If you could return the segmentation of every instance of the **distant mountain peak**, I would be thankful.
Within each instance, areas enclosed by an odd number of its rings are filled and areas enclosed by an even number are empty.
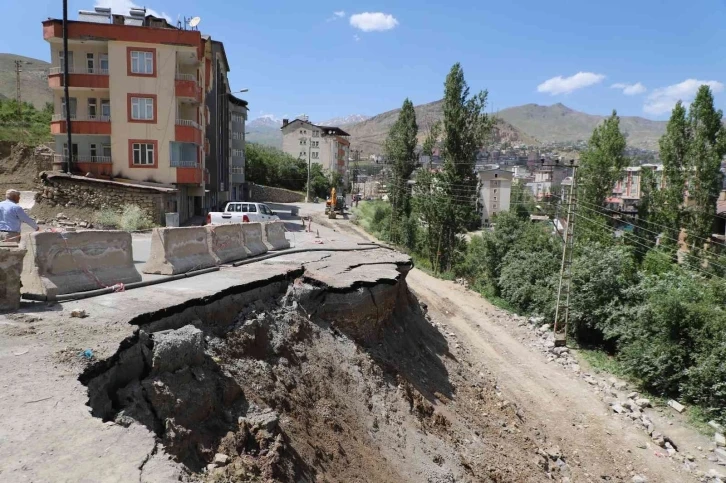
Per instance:
[[[319,122],[316,124],[327,126],[340,126],[353,124],[361,122],[368,120],[370,116],[359,114],[353,114],[351,115],[336,117]]]

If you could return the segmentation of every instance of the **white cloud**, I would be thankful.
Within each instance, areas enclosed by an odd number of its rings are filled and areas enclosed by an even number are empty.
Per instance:
[[[680,83],[656,89],[648,96],[643,107],[644,112],[654,115],[659,115],[669,113],[679,99],[688,105],[694,98],[698,89],[702,85],[708,85],[713,92],[721,92],[724,88],[724,84],[720,82],[712,80],[707,81],[694,79],[688,79]]]
[[[334,11],[332,16],[326,19],[326,22],[332,22],[342,18],[345,17],[345,11],[336,11],[335,13]]]
[[[360,41],[360,38],[357,34],[353,36],[353,37],[356,42]]]
[[[345,16],[345,11],[336,11],[335,13],[334,11],[334,16],[341,18]]]
[[[638,82],[634,84],[620,83],[612,84],[611,88],[620,89],[623,93],[625,95],[631,96],[641,94],[647,91],[646,87],[642,83]]]
[[[576,90],[596,84],[601,82],[605,77],[604,75],[587,72],[580,72],[569,77],[565,77],[559,76],[551,78],[538,85],[537,90],[542,93],[548,93],[551,95],[568,94]]]
[[[379,12],[373,13],[369,12],[362,13],[351,15],[350,20],[350,25],[365,32],[378,31],[384,31],[392,29],[398,25],[398,20],[390,14],[386,14]]]
[[[97,0],[94,6],[101,7],[110,7],[113,13],[127,15],[129,14],[130,9],[135,8],[144,8],[144,7],[136,4],[130,0]],[[164,12],[160,13],[152,9],[148,8],[146,10],[147,14],[166,19],[168,22],[172,23],[172,19]]]

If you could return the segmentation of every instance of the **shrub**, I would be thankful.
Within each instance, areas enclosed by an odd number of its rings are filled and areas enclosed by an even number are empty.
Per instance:
[[[146,212],[136,205],[126,205],[120,214],[112,209],[104,209],[99,212],[96,217],[96,222],[105,227],[115,228],[127,231],[135,231],[149,229],[155,225]]]
[[[106,208],[99,211],[96,215],[96,223],[106,228],[118,228],[119,216],[117,212],[110,208]]]

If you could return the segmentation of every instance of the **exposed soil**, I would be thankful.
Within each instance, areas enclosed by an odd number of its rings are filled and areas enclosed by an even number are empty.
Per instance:
[[[229,324],[214,320],[199,320],[189,326],[162,331],[153,323],[142,326],[138,338],[123,345],[116,359],[89,369],[81,379],[88,387],[93,414],[126,426],[140,423],[153,430],[166,451],[187,468],[186,480],[213,482],[240,481],[329,482],[506,482],[568,481],[570,456],[552,443],[545,432],[530,423],[531,416],[507,399],[485,369],[469,362],[430,322],[425,310],[409,292],[405,282],[357,288],[343,293],[313,286],[300,277],[285,292],[240,308]],[[373,312],[360,309],[374,306]]]
[[[0,191],[3,195],[6,190],[11,188],[24,191],[31,191],[36,189],[39,178],[40,167],[36,162],[34,154],[34,148],[23,144],[4,141],[0,141]]]

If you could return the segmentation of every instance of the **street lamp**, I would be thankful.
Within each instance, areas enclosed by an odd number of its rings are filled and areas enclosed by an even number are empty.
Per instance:
[[[219,94],[219,98],[220,97],[232,94],[244,93],[249,91],[249,89],[247,88],[241,90],[227,93],[228,92],[226,92]]]

